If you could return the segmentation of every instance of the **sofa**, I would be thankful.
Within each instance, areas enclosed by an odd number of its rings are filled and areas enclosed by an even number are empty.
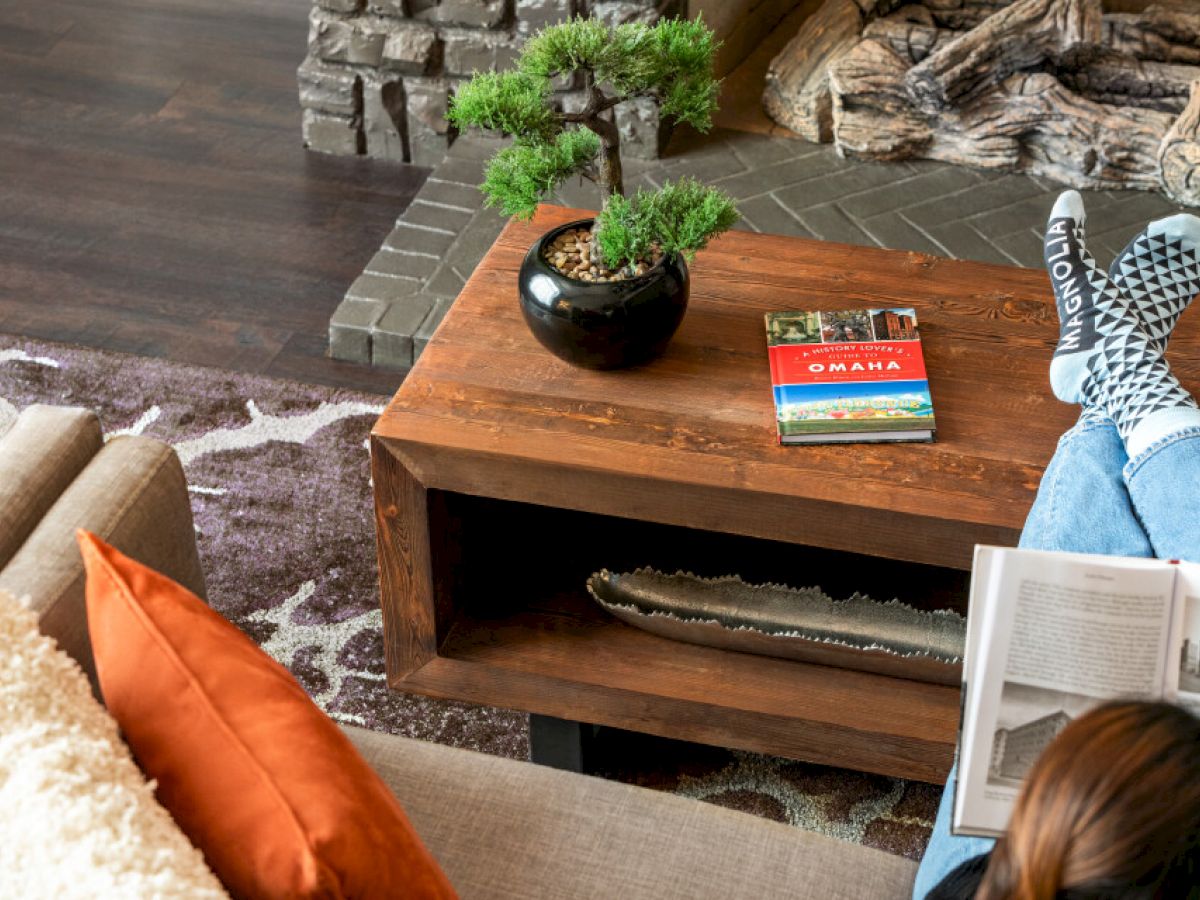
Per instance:
[[[863,900],[910,897],[916,865],[906,859],[678,796],[474,752],[348,727],[345,733],[398,797],[418,832],[463,898],[759,898],[781,896]],[[82,527],[205,598],[205,585],[196,546],[186,482],[180,463],[170,446],[146,437],[116,436],[105,442],[96,415],[81,409],[29,406],[0,435],[0,588],[31,600],[41,629],[77,660],[96,685],[87,633],[82,560],[73,535]]]

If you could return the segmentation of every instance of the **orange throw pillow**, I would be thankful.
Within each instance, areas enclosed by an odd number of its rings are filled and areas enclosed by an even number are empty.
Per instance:
[[[87,572],[86,594],[90,634],[101,688],[107,704],[146,774],[158,782],[157,795],[232,894],[248,898],[452,898],[456,893],[414,831],[394,796],[333,722],[314,705],[295,679],[240,631],[185,588],[125,556],[90,533],[78,533]]]

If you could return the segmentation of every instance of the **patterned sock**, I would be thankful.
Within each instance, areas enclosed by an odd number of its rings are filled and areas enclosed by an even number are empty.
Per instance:
[[[1120,292],[1129,299],[1152,345],[1161,351],[1165,350],[1178,319],[1200,290],[1200,218],[1189,214],[1178,214],[1151,223],[1129,243],[1114,261],[1109,270],[1109,277]]]
[[[1108,269],[1109,279],[1129,301],[1153,347],[1160,351],[1165,351],[1174,328],[1183,312],[1200,292],[1200,218],[1189,214],[1180,214],[1152,222],[1130,241]],[[1084,406],[1080,418],[1080,422],[1104,422],[1108,416],[1100,406]]]
[[[1097,266],[1083,243],[1084,212],[1081,197],[1073,190],[1061,194],[1051,214],[1045,241],[1045,256],[1060,316],[1060,340],[1051,364],[1051,386],[1061,400],[1103,409],[1116,425],[1131,458],[1165,436],[1186,427],[1200,426],[1200,408],[1170,371],[1160,348],[1144,331],[1130,302]]]

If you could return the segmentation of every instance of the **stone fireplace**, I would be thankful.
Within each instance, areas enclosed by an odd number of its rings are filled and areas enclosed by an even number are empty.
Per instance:
[[[756,47],[759,40],[795,4],[793,0],[447,0],[317,0],[311,11],[308,53],[298,72],[304,143],[310,150],[343,155],[360,155],[430,166],[440,163],[456,136],[444,118],[454,88],[474,72],[507,67],[514,61],[524,40],[542,27],[577,15],[592,16],[612,24],[633,21],[655,22],[662,15],[703,15],[725,43],[718,67],[726,72]],[[623,104],[615,110],[625,155],[643,158],[657,158],[669,135],[652,100],[644,99]],[[579,100],[575,84],[563,82],[557,92],[564,107]]]
[[[1080,188],[1160,190],[1179,205],[1200,206],[1200,4],[1193,0],[924,0],[905,4],[892,0],[825,0],[770,66],[763,103],[775,121],[811,140],[833,143],[842,157],[889,161],[924,158],[989,169],[1026,172]]]
[[[1200,51],[1195,24],[1200,0],[783,0],[676,0],[675,10],[703,17],[725,43],[716,65],[726,81],[714,130],[703,136],[682,129],[659,159],[625,159],[627,185],[640,188],[689,174],[727,191],[738,201],[742,229],[905,251],[920,259],[948,257],[1006,265],[1042,266],[1045,218],[1064,182],[1083,187],[1091,222],[1087,242],[1098,258],[1112,259],[1144,224],[1176,209],[1164,190],[1185,200],[1198,188],[1195,90]],[[320,0],[314,42],[301,73],[308,139],[314,148],[407,159],[433,166],[431,175],[330,318],[330,354],[339,359],[399,369],[411,366],[504,224],[477,190],[487,160],[504,142],[482,134],[449,134],[441,117],[462,70],[506,65],[527,33],[568,14],[656,16],[654,3],[568,0],[508,0],[494,24],[464,25],[462,10],[491,8],[489,0],[398,5],[389,16],[370,0]],[[557,187],[549,202],[593,209],[595,186],[574,179]],[[652,105],[626,129],[650,125],[636,153],[648,157],[662,137]],[[363,50],[364,24],[386,20],[399,30]],[[472,39],[489,48],[471,65],[452,61]],[[400,62],[413,35],[423,35],[416,61]],[[325,125],[336,139],[332,147],[320,144]]]

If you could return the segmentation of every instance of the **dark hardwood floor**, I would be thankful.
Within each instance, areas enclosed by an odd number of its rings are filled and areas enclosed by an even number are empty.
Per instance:
[[[0,332],[380,392],[392,392],[402,376],[326,359],[328,318],[345,292],[428,174],[426,169],[381,162],[323,156],[302,150],[294,71],[304,56],[309,2],[300,0],[0,0]]]

